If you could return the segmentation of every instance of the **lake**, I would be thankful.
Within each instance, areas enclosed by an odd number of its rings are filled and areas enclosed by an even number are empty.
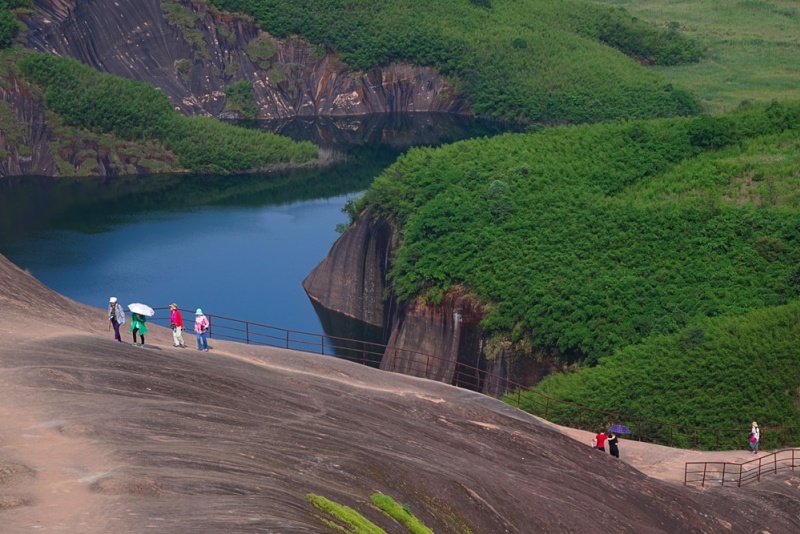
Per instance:
[[[316,334],[361,338],[364,333],[326,317],[323,323],[300,283],[325,256],[338,236],[336,226],[348,222],[341,210],[347,200],[359,196],[379,173],[411,146],[434,146],[476,136],[492,135],[509,130],[505,125],[475,121],[466,117],[436,114],[413,114],[358,117],[305,119],[245,125],[288,135],[297,140],[311,140],[329,152],[338,163],[324,169],[240,175],[168,175],[87,179],[55,179],[35,177],[0,179],[0,252],[54,290],[77,301],[105,309],[109,296],[117,296],[121,303],[142,302],[161,308],[175,302],[183,309],[201,308],[207,313]]]

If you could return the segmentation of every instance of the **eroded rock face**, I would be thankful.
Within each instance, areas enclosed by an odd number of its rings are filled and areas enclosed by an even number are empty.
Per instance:
[[[495,395],[505,394],[508,380],[528,386],[536,383],[557,368],[557,362],[546,357],[538,361],[519,357],[510,349],[489,360],[485,353],[485,335],[480,326],[485,311],[465,290],[457,289],[450,291],[438,305],[411,302],[397,306],[390,292],[386,300],[386,277],[392,257],[392,228],[384,219],[374,221],[363,215],[334,245],[326,257],[302,283],[310,298],[327,309],[385,329],[385,345],[391,347],[381,361],[381,369],[432,379]]]
[[[434,111],[468,113],[465,101],[431,68],[395,65],[365,73],[353,72],[319,48],[294,39],[279,41],[260,31],[251,22],[184,0],[118,0],[114,2],[96,2],[88,0],[37,0],[35,12],[26,20],[29,27],[28,45],[37,50],[73,57],[104,72],[141,80],[161,88],[183,113],[235,118],[242,115],[242,109],[228,102],[225,88],[242,80],[251,81],[258,119],[321,115],[341,116],[373,113]]]
[[[317,302],[323,307],[378,327],[384,327],[387,313],[383,298],[388,270],[392,228],[384,219],[373,221],[363,218],[358,221],[339,238],[323,261],[306,277],[302,284],[309,297]]]

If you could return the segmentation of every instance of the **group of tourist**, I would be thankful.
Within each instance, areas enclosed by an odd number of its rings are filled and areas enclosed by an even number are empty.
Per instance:
[[[608,451],[610,455],[619,458],[618,437],[610,431],[601,430],[592,440],[591,447],[606,453],[606,444],[608,444]],[[751,427],[749,438],[750,447],[753,454],[758,454],[758,447],[760,440],[760,430],[756,421],[753,421]]]
[[[605,445],[608,444],[608,451],[612,457],[619,458],[618,437],[610,431],[605,431],[601,430],[592,440],[592,446],[597,449],[605,453],[606,449]]]
[[[210,322],[203,312],[201,308],[196,308],[194,330],[196,334],[198,351],[209,351],[207,337],[210,326]],[[170,326],[173,332],[173,342],[175,347],[185,348],[186,346],[183,338],[184,324],[181,314],[177,304],[173,303],[169,305],[170,313]],[[116,341],[121,342],[120,326],[126,322],[125,312],[115,296],[109,299],[108,314],[108,319],[114,330]],[[147,332],[146,315],[132,311],[130,330],[133,336],[133,346],[145,347],[145,336]],[[137,342],[140,337],[141,343]]]

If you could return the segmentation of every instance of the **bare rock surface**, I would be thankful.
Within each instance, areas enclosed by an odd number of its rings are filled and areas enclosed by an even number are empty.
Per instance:
[[[733,488],[694,489],[654,478],[682,466],[684,452],[623,441],[623,462],[589,449],[587,436],[560,429],[484,395],[429,381],[368,368],[330,357],[212,340],[211,352],[172,348],[170,331],[153,326],[146,349],[114,342],[106,329],[105,312],[61,298],[0,257],[0,474],[0,530],[5,533],[44,531],[92,533],[141,532],[330,532],[304,497],[311,492],[352,507],[392,534],[405,531],[368,504],[371,493],[382,492],[408,507],[436,533],[565,532],[798,532],[797,480],[777,479],[741,490]],[[639,462],[651,464],[651,477],[636,468]]]
[[[258,119],[272,119],[297,116],[341,116],[373,113],[434,111],[464,113],[469,111],[466,102],[433,68],[399,64],[357,73],[340,62],[335,55],[295,38],[279,40],[259,30],[252,22],[232,14],[218,12],[204,3],[185,0],[118,0],[114,1],[72,0],[35,0],[35,11],[25,20],[29,28],[28,46],[37,50],[73,57],[99,70],[147,82],[161,89],[182,112],[189,114],[237,118],[241,111],[227,106],[226,87],[243,80],[252,84]]]

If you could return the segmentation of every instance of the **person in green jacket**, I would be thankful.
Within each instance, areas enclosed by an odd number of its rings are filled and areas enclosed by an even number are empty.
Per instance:
[[[137,343],[137,331],[141,338],[141,346],[144,347],[145,343],[145,334],[147,333],[146,320],[145,316],[137,313],[132,313],[131,331],[133,334],[133,346],[139,345]]]

